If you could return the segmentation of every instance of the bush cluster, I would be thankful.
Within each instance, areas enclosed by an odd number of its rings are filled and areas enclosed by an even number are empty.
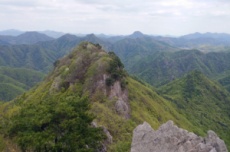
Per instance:
[[[109,55],[112,59],[109,64],[109,69],[108,67],[107,71],[110,75],[112,77],[107,78],[106,80],[106,84],[107,86],[111,86],[113,85],[115,81],[121,80],[123,83],[123,88],[125,83],[124,84],[123,80],[124,82],[123,77],[126,75],[124,69],[123,71],[124,66],[122,62],[120,61],[119,56],[118,58],[114,52],[110,52],[108,53]]]

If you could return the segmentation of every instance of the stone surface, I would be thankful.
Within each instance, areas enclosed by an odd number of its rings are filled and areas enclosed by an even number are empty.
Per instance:
[[[208,131],[208,134],[206,138],[203,138],[196,135],[183,129],[179,128],[175,125],[174,126],[173,121],[168,121],[168,122],[164,124],[156,131],[153,130],[149,124],[145,122],[142,124],[136,127],[133,132],[133,136],[131,148],[131,152],[228,152],[228,151],[225,144],[223,140],[222,140],[217,136],[215,132],[211,131]]]
[[[125,118],[127,119],[130,118],[130,107],[128,101],[128,93],[127,89],[124,89],[124,91],[121,87],[120,81],[116,81],[113,86],[110,87],[110,93],[109,97],[112,101],[114,99],[116,100],[115,107],[117,113],[121,115]]]

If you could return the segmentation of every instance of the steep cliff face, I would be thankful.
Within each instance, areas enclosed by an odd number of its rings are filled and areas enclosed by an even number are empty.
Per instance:
[[[228,152],[228,151],[225,144],[223,140],[222,140],[217,136],[215,132],[211,131],[208,131],[207,137],[204,138],[200,137],[193,133],[183,129],[179,128],[175,125],[174,126],[173,121],[168,121],[168,122],[160,126],[159,130],[154,131],[149,124],[145,122],[141,125],[137,126],[133,132],[133,136],[132,143],[131,152]]]

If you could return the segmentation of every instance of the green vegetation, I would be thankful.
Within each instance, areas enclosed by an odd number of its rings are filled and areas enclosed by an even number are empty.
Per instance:
[[[216,80],[230,92],[230,69],[229,71],[225,71],[225,72],[217,76],[215,79]]]
[[[217,52],[219,53],[211,52],[206,54],[201,52],[197,50],[182,50],[175,52],[158,52],[148,56],[143,57],[142,59],[137,62],[133,62],[131,68],[129,65],[127,70],[132,74],[136,75],[150,84],[157,87],[166,84],[175,79],[183,76],[187,73],[193,70],[199,70],[207,76],[214,79],[219,76],[224,74],[226,71],[230,70],[230,52]]]
[[[155,129],[168,120],[173,120],[178,126],[201,135],[207,132],[208,129],[212,129],[220,135],[229,144],[228,130],[229,120],[229,107],[224,105],[229,103],[229,96],[227,91],[223,91],[220,87],[206,78],[198,72],[194,72],[190,77],[184,78],[182,82],[178,80],[179,85],[175,85],[175,87],[170,87],[171,84],[158,92],[148,85],[140,80],[129,77],[124,70],[122,64],[117,56],[113,53],[106,53],[100,45],[95,45],[88,42],[83,42],[68,55],[56,62],[54,69],[43,82],[14,100],[0,105],[1,123],[0,130],[3,137],[1,147],[6,148],[20,146],[22,149],[34,151],[44,151],[47,147],[49,151],[68,148],[85,148],[86,145],[95,150],[99,143],[106,145],[108,152],[122,152],[130,150],[133,129],[138,125],[146,120]],[[118,98],[123,96],[127,96],[127,101],[130,117],[126,119],[125,117],[117,112],[116,105]],[[108,86],[108,78],[121,84],[125,82],[123,89]],[[111,135],[113,139],[102,141],[101,127],[108,131],[107,134]],[[207,105],[208,107],[208,113],[203,112]],[[97,128],[94,128],[90,125],[92,121]],[[113,97],[110,96],[115,93],[120,95]],[[59,129],[66,133],[60,135]],[[92,144],[91,136],[96,138]],[[217,112],[215,116],[207,114]],[[87,127],[81,128],[81,123]],[[73,139],[80,139],[79,143]],[[216,96],[210,96],[217,92]],[[80,113],[82,117],[77,117]],[[79,127],[84,130],[79,131]],[[218,129],[223,129],[223,131],[218,131]],[[69,132],[74,132],[68,136]],[[165,97],[159,95],[159,92]],[[198,115],[202,120],[197,118]],[[189,88],[190,84],[193,88]],[[188,92],[192,92],[191,96]]]
[[[116,112],[115,105],[116,99],[109,99],[109,88],[107,88],[106,84],[101,85],[101,80],[105,80],[104,75],[111,76],[124,70],[122,65],[118,58],[112,53],[109,54],[103,51],[99,46],[88,43],[82,43],[72,53],[56,62],[54,71],[37,87],[31,90],[15,100],[4,104],[0,108],[2,109],[3,121],[1,128],[6,137],[6,130],[10,130],[8,132],[13,142],[16,142],[23,149],[28,149],[37,150],[45,148],[58,148],[56,144],[52,143],[57,135],[57,129],[68,126],[61,126],[65,122],[72,122],[71,114],[75,115],[77,113],[71,111],[78,107],[73,108],[74,101],[69,99],[73,98],[82,101],[83,95],[89,95],[89,97],[91,108],[89,112],[97,117],[93,120],[97,125],[105,127],[113,137],[113,142],[108,147],[108,151],[128,151],[130,147],[133,129],[140,123],[146,119],[147,120],[148,114],[138,121],[134,119],[126,120]],[[123,79],[131,83],[125,87],[132,87],[132,81],[124,77]],[[64,116],[62,117],[69,119],[63,120],[60,116],[60,112],[63,112]],[[13,146],[7,142],[5,144],[6,147]],[[150,103],[155,98],[151,97],[149,100]],[[92,120],[90,116],[88,123]],[[68,137],[62,137],[63,140]],[[116,79],[117,78],[121,78],[120,74]],[[104,93],[105,88],[107,93]],[[46,127],[46,130],[41,128]],[[36,135],[37,138],[33,137]],[[119,79],[115,81],[120,81]]]
[[[186,42],[190,42],[192,40],[185,41],[185,39],[179,39],[159,37],[153,37],[140,34],[135,36],[135,32],[133,37],[115,37],[101,40],[92,34],[85,37],[80,38],[73,35],[67,34],[59,38],[54,40],[41,42],[36,44],[28,45],[0,45],[0,65],[15,68],[23,68],[35,70],[44,73],[51,71],[53,63],[59,58],[62,57],[71,51],[73,47],[74,47],[82,41],[89,41],[95,43],[99,43],[101,48],[105,48],[108,50],[113,50],[120,58],[128,72],[137,76],[154,86],[160,86],[165,84],[176,78],[182,77],[183,75],[192,70],[197,69],[210,78],[215,78],[224,73],[225,71],[230,69],[229,57],[229,52],[207,53],[207,55],[196,50],[184,50],[180,51],[175,47]],[[114,83],[114,79],[112,78],[107,80],[107,84],[110,85]],[[121,83],[125,86],[127,82],[123,81]],[[7,99],[12,99],[16,96],[12,96]],[[31,35],[31,39],[37,38]],[[29,87],[34,86],[34,82]],[[230,86],[226,84],[226,89]],[[117,39],[116,41],[112,41],[112,39]],[[34,80],[29,80],[25,83],[29,82]],[[35,33],[27,33],[32,35]],[[25,90],[27,89],[19,87]]]
[[[116,55],[114,52],[110,52],[108,53],[111,59],[112,59],[109,63],[109,69],[108,67],[107,71],[110,75],[110,77],[106,79],[106,84],[107,86],[111,86],[113,85],[115,81],[121,81],[121,84],[122,88],[125,88],[126,84],[126,80],[125,82],[124,78],[126,75],[125,71],[123,70],[124,66],[120,60]]]
[[[27,90],[32,87],[39,82],[44,78],[44,74],[40,72],[36,72],[36,71],[23,68],[17,68],[3,67],[4,66],[0,67],[0,100],[5,101],[9,101],[13,99],[17,96],[21,94]]]
[[[222,85],[230,92],[230,77],[228,73],[224,75],[227,75],[222,78],[220,78],[219,77],[218,82]]]
[[[6,101],[10,101],[11,100],[17,96],[21,94],[39,82],[44,78],[44,74],[32,70],[20,68],[1,67],[0,68],[0,81],[1,79],[0,87],[1,85],[0,94],[0,100]]]
[[[9,101],[25,92],[25,91],[27,91],[22,88],[18,87],[13,84],[5,83],[0,83],[0,100],[5,101]]]
[[[169,52],[178,50],[174,47],[169,45],[169,44],[162,42],[150,37],[146,36],[139,38],[124,38],[112,44],[112,45],[109,49],[114,51],[124,64],[126,69],[129,71],[133,66],[133,64],[135,64],[143,60],[141,59],[144,58],[155,53],[155,52],[162,51],[169,51]]]
[[[45,74],[32,70],[24,68],[18,68],[4,67],[0,67],[0,75],[3,75],[7,77],[8,78],[2,79],[1,78],[2,82],[9,82],[20,83],[24,85],[26,85],[25,89],[32,87],[39,82],[44,78]],[[16,81],[18,82],[15,82]]]
[[[43,34],[36,32],[26,32],[24,33],[23,33],[17,36],[1,36],[0,39],[8,43],[9,44],[34,44],[38,42],[45,41],[50,41],[54,39],[50,37],[44,34]]]
[[[197,133],[197,131],[200,135],[204,135],[206,131],[199,128],[195,126],[191,123],[181,114],[177,112],[171,103],[161,97],[153,90],[149,87],[144,85],[133,79],[129,77],[126,77],[126,81],[128,82],[127,88],[129,93],[129,100],[131,112],[130,115],[131,115],[130,119],[125,119],[116,113],[115,104],[116,100],[110,100],[106,98],[102,101],[103,95],[97,100],[92,103],[92,112],[97,116],[95,120],[97,123],[107,128],[113,138],[113,143],[109,147],[109,151],[113,152],[115,151],[119,151],[121,152],[130,150],[133,129],[138,125],[146,121],[151,124],[154,129],[156,129],[163,123],[169,120],[173,120],[177,125],[184,128]]]
[[[178,110],[178,112],[185,116],[189,121],[199,128],[203,130],[214,130],[225,142],[229,148],[230,138],[229,136],[230,132],[230,118],[229,120],[230,112],[230,93],[217,83],[210,80],[206,77],[199,71],[193,71],[185,76],[161,87],[160,86],[159,92],[163,97],[173,103]]]
[[[78,151],[90,152],[96,149],[98,149],[104,136],[101,128],[96,128],[91,125],[91,123],[95,117],[89,114],[90,107],[88,99],[83,97],[83,98],[71,95],[67,96],[58,96],[47,97],[36,104],[32,103],[24,103],[21,107],[19,112],[11,118],[9,127],[8,132],[9,137],[14,139],[20,147],[22,151],[73,151],[80,152]]]

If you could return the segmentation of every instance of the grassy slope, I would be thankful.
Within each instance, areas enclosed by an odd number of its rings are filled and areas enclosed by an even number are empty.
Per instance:
[[[115,107],[115,99],[110,99],[99,89],[95,86],[95,82],[99,79],[101,75],[105,74],[111,59],[108,54],[98,48],[98,47],[88,43],[82,43],[73,53],[58,61],[56,67],[52,73],[48,76],[46,80],[37,87],[24,94],[13,101],[0,106],[1,112],[3,116],[0,120],[4,122],[1,127],[3,134],[7,129],[7,125],[8,119],[12,114],[16,114],[24,104],[38,104],[42,101],[44,101],[54,94],[57,98],[62,97],[68,97],[69,94],[82,95],[89,94],[92,102],[91,112],[96,115],[95,121],[97,122],[98,126],[105,126],[113,137],[113,143],[109,146],[108,151],[118,151],[122,152],[130,150],[132,131],[137,125],[146,121],[152,125],[156,129],[161,124],[170,119],[174,121],[179,126],[191,131],[193,131],[202,135],[206,130],[199,129],[199,128],[188,121],[182,114],[178,113],[174,106],[169,102],[161,97],[153,90],[149,87],[127,76],[125,78],[128,84],[126,87],[129,93],[129,102],[131,109],[131,119],[126,119],[117,113]],[[5,140],[7,148],[13,144],[7,144],[10,140]],[[87,44],[87,47],[84,46]]]
[[[28,69],[21,68],[17,68],[3,67],[4,66],[0,67],[0,100],[6,101],[10,101],[11,100],[17,96],[21,94],[27,90],[32,87],[39,82],[44,78],[44,74],[43,73]]]
[[[202,129],[202,130],[206,130],[210,129],[215,131],[221,138],[225,140],[226,144],[228,144],[228,148],[230,145],[230,127],[229,129],[230,123],[230,95],[228,91],[218,84],[210,80],[201,73],[197,71],[194,71],[182,78],[174,81],[160,88],[160,92],[163,96],[174,104],[178,109],[180,113],[187,117],[188,120],[196,126]]]
[[[214,79],[217,81],[222,85],[230,92],[230,71],[225,71],[225,72]]]
[[[105,126],[113,137],[113,143],[109,147],[109,151],[121,151],[119,152],[129,151],[131,143],[132,137],[132,132],[135,127],[139,124],[145,121],[151,124],[154,129],[157,129],[160,125],[168,120],[173,120],[177,125],[190,131],[198,133],[202,136],[205,132],[205,130],[202,130],[195,126],[190,123],[183,115],[179,114],[171,104],[160,96],[148,86],[145,86],[139,82],[131,78],[127,78],[128,84],[127,86],[129,91],[129,101],[131,109],[131,118],[128,120],[117,114],[114,106],[115,104],[115,100],[108,100],[108,98],[102,95],[92,102],[91,112],[97,116],[95,120],[99,126]],[[50,95],[48,91],[52,84],[52,82],[48,83],[47,82],[41,84],[37,89],[33,89],[26,93],[21,97],[16,100],[16,103],[24,102],[34,104],[39,104],[40,101],[44,101]],[[61,97],[66,96],[73,91],[72,89],[76,90],[83,85],[76,84],[74,87],[63,92],[55,93],[56,97],[60,96]],[[10,109],[6,115],[11,115],[21,107],[16,104],[10,103],[5,103],[11,106],[10,108],[5,105],[4,106]],[[77,90],[76,94],[80,93]]]
[[[97,115],[96,121],[101,125],[106,126],[110,132],[113,137],[114,142],[110,147],[110,151],[118,151],[122,152],[125,151],[129,151],[131,143],[132,133],[133,129],[138,125],[145,121],[151,124],[154,129],[156,129],[163,123],[169,120],[173,120],[177,125],[188,130],[198,133],[201,135],[203,135],[205,131],[198,128],[191,124],[183,115],[179,114],[175,108],[166,100],[161,97],[154,91],[150,87],[146,86],[135,80],[131,78],[127,78],[128,83],[129,97],[129,101],[131,109],[131,119],[127,120],[121,117],[117,114],[115,108],[114,110],[115,101],[110,101],[106,100],[105,102],[94,102],[92,108],[93,113]]]

